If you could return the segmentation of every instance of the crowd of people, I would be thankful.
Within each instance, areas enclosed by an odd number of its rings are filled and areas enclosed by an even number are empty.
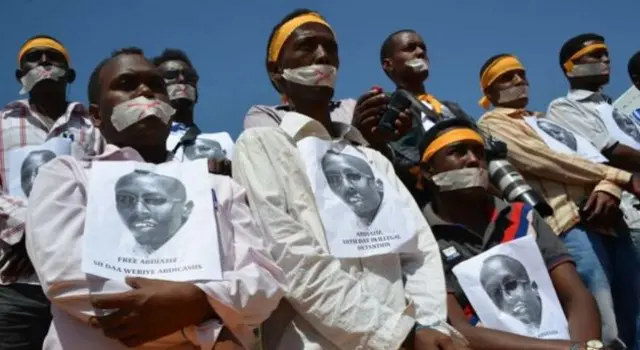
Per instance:
[[[430,71],[427,45],[418,32],[406,28],[381,39],[380,67],[398,89],[389,94],[374,86],[357,99],[334,100],[334,87],[340,64],[339,46],[329,21],[313,10],[301,9],[287,14],[268,37],[265,64],[270,83],[282,97],[281,105],[252,105],[244,118],[244,130],[231,146],[197,128],[193,108],[207,92],[198,91],[199,74],[183,50],[169,49],[152,59],[137,47],[121,48],[97,64],[89,78],[86,103],[68,101],[67,86],[76,80],[70,53],[56,38],[40,34],[29,39],[18,49],[16,77],[26,98],[9,102],[0,112],[0,349],[262,349],[266,350],[393,349],[640,349],[640,121],[617,110],[603,90],[609,81],[609,52],[604,37],[589,32],[571,38],[559,49],[559,65],[569,85],[568,94],[551,101],[546,113],[528,110],[529,88],[525,67],[515,53],[495,54],[479,69],[479,103],[487,113],[474,119],[454,102],[440,99],[424,89]],[[122,281],[88,273],[87,251],[105,250],[89,238],[98,207],[110,207],[110,203],[133,238],[123,260],[161,261],[167,256],[203,255],[217,258],[222,277],[176,280],[133,269]],[[197,253],[172,242],[192,223],[199,205],[187,183],[146,168],[123,175],[114,185],[115,198],[97,196],[96,170],[125,164],[174,165],[185,174],[199,161],[211,193],[213,225],[193,225]],[[640,90],[640,50],[627,63],[631,82]],[[70,145],[68,154],[56,152],[54,145]]]

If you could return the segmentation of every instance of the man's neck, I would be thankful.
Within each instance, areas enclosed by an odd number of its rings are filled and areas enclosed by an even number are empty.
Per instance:
[[[494,204],[491,197],[488,193],[478,198],[470,198],[466,195],[458,194],[451,192],[436,195],[434,203],[434,210],[440,218],[448,222],[462,225],[474,231],[479,234],[482,234],[491,220],[491,215]],[[465,203],[463,208],[460,203]]]
[[[54,94],[49,95],[44,95],[44,96],[32,94],[29,99],[29,104],[31,109],[37,113],[45,116],[53,120],[56,120],[63,115],[66,111],[68,107],[68,103],[66,100],[66,96]]]
[[[316,101],[311,101],[299,102],[294,104],[293,101],[288,101],[295,112],[300,113],[309,117],[321,123],[330,134],[333,134],[334,131],[330,115],[330,101],[324,101],[320,102]]]
[[[399,89],[403,89],[408,91],[414,95],[415,96],[419,96],[425,94],[426,94],[425,88],[423,82],[418,83],[404,82],[400,82],[396,84],[396,88]]]
[[[163,144],[162,147],[158,146],[159,147],[138,148],[136,149],[146,162],[150,163],[159,164],[166,162],[168,158],[169,153]]]
[[[602,90],[604,85],[598,84],[578,83],[570,83],[570,86],[572,90],[585,90],[593,92],[598,92]]]
[[[184,124],[186,126],[191,126],[195,125],[194,121],[194,117],[193,108],[185,108],[183,109],[177,109],[175,114],[173,117],[173,121],[176,122]]]

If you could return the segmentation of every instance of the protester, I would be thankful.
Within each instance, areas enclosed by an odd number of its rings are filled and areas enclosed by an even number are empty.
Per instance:
[[[589,340],[600,339],[600,319],[595,302],[581,281],[574,264],[566,249],[551,229],[531,207],[522,203],[509,204],[490,194],[486,189],[489,183],[483,138],[476,132],[473,124],[465,120],[454,119],[436,123],[427,133],[422,144],[424,150],[421,162],[421,171],[434,195],[434,200],[426,206],[424,213],[435,235],[442,253],[448,290],[448,317],[452,325],[464,334],[473,349],[530,349],[549,348],[568,349],[576,342],[583,343]],[[475,327],[470,320],[478,321],[470,303],[452,271],[454,266],[483,252],[496,245],[526,236],[534,236],[568,320],[571,341],[547,340],[531,338],[483,327]]]
[[[7,194],[7,182],[10,173],[20,169],[11,169],[7,154],[21,147],[39,145],[50,139],[62,136],[74,141],[74,156],[90,155],[101,152],[103,145],[101,136],[88,119],[85,108],[80,103],[67,101],[67,86],[75,80],[75,73],[70,64],[70,54],[58,40],[46,35],[37,35],[27,40],[19,50],[16,78],[21,85],[24,93],[28,93],[28,98],[10,102],[0,112],[0,149],[3,153],[0,162],[2,190],[0,197],[0,268],[0,349],[32,349],[41,347],[51,320],[48,302],[42,291],[26,253],[24,233],[27,201]]]
[[[592,33],[577,35],[569,40],[561,47],[559,58],[562,70],[570,85],[570,89],[566,97],[560,97],[552,101],[547,110],[547,117],[570,130],[583,135],[593,143],[609,160],[612,166],[629,171],[640,172],[640,150],[621,142],[619,135],[620,131],[610,129],[608,122],[617,111],[611,104],[611,98],[604,94],[604,86],[609,83],[610,75],[610,62],[608,48],[603,37]],[[608,110],[605,106],[611,106]]]
[[[167,85],[168,94],[171,101],[171,104],[176,111],[171,127],[171,135],[178,139],[184,136],[189,128],[194,128],[199,133],[201,132],[194,121],[194,111],[195,105],[198,101],[198,86],[199,76],[188,56],[183,51],[175,49],[165,49],[160,56],[154,58],[153,61],[160,71]],[[209,165],[212,172],[217,174],[231,176],[231,160],[224,158],[210,159]],[[176,145],[168,142],[167,146],[171,152]],[[191,143],[196,142],[191,139]]]
[[[635,87],[640,90],[640,51],[637,51],[630,59],[628,65],[628,70],[630,78]]]
[[[527,121],[529,117],[544,118],[541,114],[526,109],[529,101],[528,89],[529,85],[524,67],[514,55],[502,54],[488,59],[480,71],[482,93],[496,107],[484,114],[478,122],[479,128],[508,144],[508,159],[517,168],[532,187],[543,195],[555,212],[546,221],[556,234],[560,236],[577,264],[577,271],[598,302],[603,324],[603,339],[608,343],[613,342],[618,334],[629,347],[635,342],[635,318],[638,313],[638,279],[632,276],[637,276],[638,261],[630,242],[628,229],[622,220],[618,207],[622,187],[638,196],[640,192],[640,178],[625,171],[590,161],[575,153],[560,152],[551,148]]]
[[[170,131],[169,120],[174,111],[170,106],[164,81],[156,67],[144,57],[141,49],[131,48],[118,51],[98,65],[91,76],[88,91],[91,115],[109,143],[102,154],[80,162],[64,155],[42,167],[33,189],[27,216],[27,249],[46,294],[52,303],[53,322],[44,344],[44,349],[118,349],[138,346],[179,349],[211,348],[228,329],[242,348],[249,348],[254,341],[252,330],[268,317],[279,301],[282,293],[279,286],[284,278],[280,269],[269,258],[246,204],[245,191],[227,176],[210,175],[220,242],[224,280],[193,283],[153,280],[139,277],[126,279],[126,283],[86,275],[81,269],[83,234],[87,204],[88,169],[92,160],[133,161],[160,164],[171,160],[171,155],[166,149],[166,139]],[[142,119],[136,119],[139,115],[138,104],[129,104],[134,99],[147,102],[152,114]],[[117,120],[133,120],[131,124],[118,131]],[[101,313],[114,309],[118,310],[106,315]],[[131,114],[127,119],[117,113]],[[211,234],[204,228],[201,235]]]
[[[276,106],[260,105],[255,105],[251,106],[246,115],[244,121],[244,129],[262,126],[275,126],[279,125],[284,114],[293,109],[288,98],[284,94],[282,89],[274,79],[274,75],[283,73],[277,71],[277,64],[278,54],[274,53],[273,55],[268,55],[266,61],[266,68],[271,84],[281,96],[281,104]],[[330,112],[332,120],[347,123],[351,122],[356,101],[352,99],[345,99],[336,101],[330,101]],[[312,13],[313,11],[306,9],[300,9],[292,12],[273,28],[269,37],[269,46],[277,32],[281,30],[285,24],[296,18]],[[288,30],[300,26],[300,22],[291,22],[289,26]],[[329,50],[337,50],[337,47],[333,48],[326,48]]]
[[[268,46],[268,55],[273,63],[272,78],[295,110],[284,115],[280,127],[247,129],[237,140],[234,152],[233,173],[235,178],[248,189],[249,203],[269,242],[272,255],[285,272],[288,284],[286,298],[263,327],[264,349],[399,349],[406,339],[415,342],[415,349],[453,349],[452,330],[446,323],[446,304],[444,278],[435,240],[413,199],[395,175],[389,162],[379,153],[367,147],[362,135],[348,124],[332,120],[330,103],[339,62],[336,38],[332,28],[319,14],[308,11],[295,11],[293,15],[289,14],[272,37]],[[345,227],[344,235],[351,234],[351,227],[357,227],[373,206],[389,208],[386,204],[379,205],[380,194],[362,195],[363,187],[375,192],[388,183],[384,190],[384,198],[400,198],[398,205],[403,207],[415,232],[398,232],[418,238],[411,248],[415,253],[394,253],[357,258],[337,258],[328,247],[333,243],[327,237],[327,227],[333,225],[317,205],[313,188],[319,183],[310,179],[305,166],[314,166],[328,183],[322,191],[339,203],[346,201],[357,216],[345,212],[340,225]],[[352,156],[340,159],[316,159],[303,157],[301,142],[335,142],[337,149],[356,150]],[[351,195],[342,197],[339,185],[349,189]],[[370,204],[365,197],[376,202]]]

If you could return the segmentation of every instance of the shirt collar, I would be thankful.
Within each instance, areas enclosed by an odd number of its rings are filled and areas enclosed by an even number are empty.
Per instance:
[[[432,228],[437,226],[446,227],[454,226],[459,227],[463,225],[449,222],[445,220],[440,217],[434,212],[433,205],[433,200],[424,207],[423,213],[427,221]],[[493,197],[494,205],[494,211],[499,215],[492,215],[492,222],[494,222],[500,217],[504,217],[510,212],[511,208],[509,204],[502,200],[496,197]]]
[[[609,102],[609,97],[604,94],[602,89],[594,92],[594,91],[579,89],[570,89],[567,95],[568,99],[576,101],[582,101],[594,99],[594,98],[599,99],[603,99]]]
[[[56,124],[62,123],[63,124],[70,120],[72,118],[79,118],[88,122],[86,118],[88,115],[87,111],[83,104],[79,102],[69,102],[67,108],[63,114],[56,120]],[[6,105],[3,110],[19,109],[30,114],[34,116],[41,117],[32,110],[30,105],[27,99],[22,99],[11,102]],[[6,113],[4,117],[8,116]]]
[[[82,159],[89,161],[132,161],[145,162],[141,155],[134,149],[130,147],[125,147],[121,148],[115,145],[111,144],[107,144],[104,150],[101,154],[93,156],[87,156]],[[168,152],[167,162],[175,160],[173,154],[170,152]]]
[[[297,142],[307,137],[316,137],[327,140],[340,139],[344,139],[360,145],[366,146],[368,143],[357,129],[351,125],[335,121],[331,122],[338,134],[337,138],[331,136],[321,123],[305,115],[295,112],[286,112],[284,115],[280,124],[280,128]]]
[[[492,110],[496,113],[503,114],[509,116],[509,117],[518,119],[523,117],[526,116],[536,116],[537,114],[536,112],[530,111],[526,109],[519,109],[503,107],[496,107]]]

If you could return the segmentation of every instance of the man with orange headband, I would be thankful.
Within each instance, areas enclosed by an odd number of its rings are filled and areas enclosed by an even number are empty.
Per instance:
[[[298,28],[306,23],[323,23],[329,26],[322,17],[308,9],[298,9],[285,16],[282,21],[273,28],[268,40],[266,66],[271,84],[281,96],[282,104],[274,106],[260,105],[255,105],[250,108],[245,117],[244,124],[245,129],[262,126],[275,126],[279,125],[284,114],[292,109],[289,99],[284,95],[282,89],[278,83],[273,80],[273,75],[275,72],[276,63],[287,40]],[[356,101],[352,99],[345,99],[330,102],[331,119],[340,122],[350,123],[351,121]],[[302,84],[333,84],[335,81],[335,76],[331,80],[317,81],[306,81]],[[337,43],[334,49],[337,50]]]
[[[640,171],[640,144],[631,137],[639,131],[640,125],[636,124],[633,117],[622,113],[611,105],[611,98],[603,92],[604,86],[609,83],[610,73],[610,62],[608,48],[603,37],[592,33],[577,35],[569,40],[561,47],[559,58],[562,70],[570,85],[570,90],[566,96],[555,99],[549,106],[547,112],[547,117],[571,130],[584,136],[607,157],[612,165],[625,170],[636,172]],[[632,130],[620,123],[622,119],[628,119],[636,130]]]
[[[426,178],[426,184],[434,194],[434,199],[424,208],[424,213],[437,239],[443,260],[448,291],[448,321],[469,340],[472,349],[571,349],[574,344],[600,339],[600,322],[596,304],[581,281],[572,259],[560,240],[533,208],[523,203],[509,204],[493,196],[487,191],[488,179],[487,163],[483,138],[474,130],[475,126],[468,121],[454,119],[436,123],[426,134],[422,144],[421,175]],[[491,329],[486,326],[477,328],[478,318],[469,300],[452,271],[456,265],[497,245],[527,235],[535,236],[542,256],[568,320],[571,341],[544,340]]]
[[[284,43],[270,69],[272,80],[287,97],[293,110],[284,115],[279,127],[252,128],[244,131],[236,142],[232,164],[234,178],[247,189],[250,206],[268,241],[274,259],[284,271],[287,279],[286,299],[263,326],[264,349],[325,349],[400,349],[405,340],[415,341],[416,349],[454,349],[451,335],[456,333],[446,322],[446,294],[441,262],[436,243],[420,210],[411,196],[396,176],[392,166],[384,156],[371,148],[358,130],[348,123],[332,121],[330,102],[334,93],[334,83],[339,66],[336,38],[330,26],[317,14],[309,13],[287,21],[281,28],[290,28],[291,23],[299,25]],[[317,204],[325,197],[318,190],[339,202],[349,201],[351,207],[374,207],[382,200],[387,202],[379,208],[402,208],[403,221],[409,222],[412,228],[404,228],[401,234],[418,240],[408,244],[405,250],[347,258],[328,246],[334,242],[327,234],[329,225],[326,206]],[[317,158],[303,151],[309,143],[332,144],[332,151],[348,154],[359,159],[357,169],[352,162],[342,162],[333,167],[332,181],[326,178],[328,170],[322,160],[328,152]],[[345,214],[339,219],[345,228],[358,227],[359,216]],[[363,167],[370,168],[376,179],[361,176]],[[380,191],[372,196],[358,195],[357,185],[364,191]],[[319,178],[309,172],[310,167],[317,167]]]
[[[597,300],[603,322],[603,339],[608,343],[614,341],[618,335],[613,300],[630,310],[629,316],[618,311],[618,319],[625,323],[630,331],[625,333],[620,329],[620,335],[627,344],[634,343],[634,322],[638,307],[636,278],[637,260],[631,244],[629,233],[622,220],[618,206],[622,188],[640,195],[640,178],[625,171],[608,166],[586,158],[587,153],[580,154],[553,140],[554,134],[547,134],[547,128],[540,127],[543,121],[571,136],[582,149],[592,145],[583,137],[568,130],[548,119],[542,114],[527,110],[529,85],[525,69],[515,55],[501,54],[491,58],[482,66],[480,74],[483,99],[496,106],[480,118],[478,125],[482,130],[506,143],[509,149],[508,158],[534,189],[544,197],[554,210],[554,214],[546,220],[556,234],[561,237],[577,263],[578,272]],[[590,154],[600,156],[597,149],[591,147]],[[622,285],[627,279],[632,283]]]
[[[25,226],[26,200],[7,195],[7,179],[11,171],[6,152],[23,147],[39,145],[50,139],[63,136],[72,140],[72,149],[76,150],[75,156],[91,155],[101,152],[103,143],[102,138],[87,117],[86,110],[80,103],[67,101],[66,93],[68,84],[74,82],[75,72],[70,66],[70,56],[65,47],[57,40],[49,36],[39,35],[28,39],[18,51],[16,77],[23,88],[19,91],[28,97],[8,103],[0,112],[0,160],[0,176],[2,187],[0,195],[0,320],[0,349],[33,349],[41,347],[51,319],[48,303],[39,284],[25,250],[24,230]]]

